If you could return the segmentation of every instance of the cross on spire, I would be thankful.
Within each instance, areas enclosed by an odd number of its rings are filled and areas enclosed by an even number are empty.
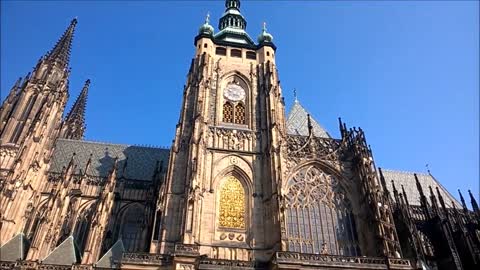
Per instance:
[[[426,168],[428,173],[431,174],[430,171],[428,162],[425,166]]]

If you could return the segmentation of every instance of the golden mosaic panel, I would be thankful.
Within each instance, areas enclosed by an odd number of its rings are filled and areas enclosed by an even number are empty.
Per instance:
[[[242,185],[238,179],[233,176],[228,176],[224,181],[220,192],[219,223],[220,227],[228,228],[243,229],[245,228],[245,191]]]

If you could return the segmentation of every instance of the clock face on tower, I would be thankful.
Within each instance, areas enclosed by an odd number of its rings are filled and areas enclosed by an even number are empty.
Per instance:
[[[229,100],[232,101],[240,101],[244,99],[245,97],[245,90],[240,86],[236,84],[228,84],[224,91],[224,97]]]

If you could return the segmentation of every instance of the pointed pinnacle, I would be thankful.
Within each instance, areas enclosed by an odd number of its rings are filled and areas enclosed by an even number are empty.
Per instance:
[[[471,191],[472,190],[468,190],[469,195],[471,200],[472,207],[475,212],[479,212],[480,210],[478,205]]]
[[[70,54],[72,43],[75,28],[78,20],[74,18],[67,29],[61,37],[57,42],[53,49],[47,55],[47,59],[60,62],[64,67],[68,66],[70,58]]]
[[[462,194],[459,188],[458,190],[460,197],[463,208],[465,211],[467,208],[466,203]]]
[[[417,190],[418,190],[421,197],[424,197],[423,189],[416,174],[414,174],[414,177],[416,181]]]
[[[403,185],[401,185],[402,191],[403,196],[407,205],[409,205],[409,204],[406,192]]]
[[[89,78],[85,83],[83,88],[81,92],[77,98],[75,102],[67,116],[67,120],[74,120],[70,118],[76,118],[81,117],[82,119],[84,118],[85,110],[90,82]]]
[[[439,201],[442,208],[445,212],[447,215],[448,213],[446,211],[446,207],[445,202],[438,186],[436,186],[436,190],[438,198]]]
[[[82,90],[71,109],[67,115],[65,122],[67,126],[66,138],[79,140],[83,138],[84,133],[85,129],[85,112],[88,93],[89,86],[90,84],[90,80],[87,80]]]

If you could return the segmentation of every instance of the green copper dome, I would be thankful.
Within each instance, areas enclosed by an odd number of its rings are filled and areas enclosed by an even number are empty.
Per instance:
[[[267,31],[266,27],[266,23],[264,23],[263,26],[262,33],[258,36],[257,40],[259,44],[266,42],[267,42],[271,43],[273,40],[273,36],[269,33]]]
[[[208,14],[207,14],[205,22],[199,29],[199,34],[204,34],[213,35],[214,31],[214,27],[213,26],[209,24],[209,19],[210,15]]]

